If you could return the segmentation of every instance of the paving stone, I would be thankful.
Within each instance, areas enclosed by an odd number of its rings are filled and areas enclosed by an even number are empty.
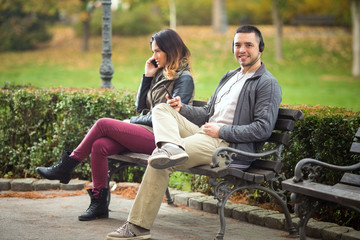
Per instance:
[[[109,188],[112,190],[114,190],[118,188],[117,183],[114,181],[110,181],[109,184]],[[90,182],[87,186],[90,188],[94,187],[93,186],[93,182]],[[137,184],[139,185],[140,184],[136,183]]]
[[[265,226],[270,228],[281,229],[279,230],[285,229],[286,222],[285,219],[285,215],[281,213],[275,213],[275,211],[274,210],[274,214],[272,214],[265,216],[264,220]]]
[[[12,180],[11,179],[1,178],[0,179],[0,191],[6,191],[11,189],[11,185],[10,183]]]
[[[274,214],[274,211],[270,210],[261,209],[257,210],[254,210],[249,212],[248,215],[248,222],[254,224],[262,226],[266,225],[265,224],[265,217],[269,215]]]
[[[41,179],[42,180],[38,180],[33,183],[34,187],[34,190],[37,191],[48,190],[59,189],[60,187],[60,182],[59,180],[55,180]]]
[[[232,212],[235,207],[237,207],[237,204],[235,204],[231,202],[227,201],[225,205],[224,212],[224,216],[227,217],[232,217]]]
[[[81,180],[73,179],[67,184],[61,184],[60,187],[62,190],[80,190],[84,189],[86,184],[89,181]]]
[[[360,231],[352,230],[354,231],[350,231],[346,233],[343,233],[341,237],[341,240],[360,240]]]
[[[238,206],[233,209],[232,214],[232,218],[242,221],[247,222],[248,220],[248,215],[250,211],[254,211],[260,210],[260,208],[255,206],[251,206],[243,204],[237,204]]]
[[[177,189],[174,189],[170,188],[169,190],[171,198],[174,200],[176,195],[178,194],[182,194],[186,192],[182,191],[181,191]]]
[[[328,222],[313,221],[311,222],[309,221],[307,225],[306,231],[306,235],[312,237],[317,238],[321,238],[321,233],[323,229],[333,227],[339,226],[337,224]]]
[[[203,205],[203,211],[216,214],[218,213],[218,209],[217,205],[218,201],[219,200],[213,199],[205,201],[204,201],[202,205]]]
[[[331,240],[336,240],[341,239],[342,234],[346,233],[352,230],[354,230],[353,229],[349,227],[337,226],[336,227],[332,227],[323,229],[321,232],[322,239]]]
[[[15,179],[10,183],[11,185],[11,190],[16,191],[30,191],[34,190],[34,188],[33,183],[37,180],[33,178],[25,178],[23,179]]]
[[[189,207],[196,210],[203,210],[203,207],[202,206],[204,201],[210,200],[215,198],[211,197],[212,196],[206,196],[204,197],[198,197],[190,198],[189,201]]]
[[[117,183],[117,187],[118,189],[127,188],[137,188],[141,185],[139,183],[135,183],[123,182],[119,182],[121,183]],[[113,183],[115,183],[114,181]]]
[[[175,195],[174,202],[176,204],[180,204],[184,206],[188,206],[189,204],[189,200],[190,198],[206,196],[204,194],[196,192],[191,192],[193,193],[187,193],[179,194]]]

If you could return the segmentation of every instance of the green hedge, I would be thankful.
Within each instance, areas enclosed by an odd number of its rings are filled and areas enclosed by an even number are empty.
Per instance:
[[[360,161],[360,156],[349,152],[352,142],[357,139],[353,138],[360,125],[360,112],[352,112],[342,108],[326,107],[322,106],[312,107],[302,107],[300,106],[296,108],[303,110],[305,118],[297,123],[292,135],[291,145],[285,149],[283,159],[283,168],[287,178],[292,177],[294,172],[294,167],[299,160],[305,158],[312,158],[337,165],[351,165]],[[343,173],[341,172],[322,170],[319,181],[329,184],[333,184],[340,180]],[[355,173],[360,174],[360,169]]]
[[[134,92],[121,90],[79,89],[57,88],[51,89],[23,88],[14,87],[10,88],[4,87],[0,91],[0,177],[10,177],[14,178],[25,177],[38,177],[34,170],[38,166],[48,166],[58,161],[63,149],[68,150],[74,149],[81,141],[87,132],[97,119],[104,117],[120,119],[125,119],[135,114],[134,101]],[[91,174],[89,161],[85,161],[75,170],[75,176],[85,179],[90,179]]]
[[[135,92],[122,90],[86,89],[54,88],[50,89],[40,89],[31,87],[15,86],[4,86],[0,91],[0,177],[19,177],[34,176],[34,167],[57,161],[63,149],[71,150],[77,146],[91,126],[101,117],[107,117],[119,119],[125,119],[135,114],[134,102],[135,98]],[[360,112],[351,112],[342,108],[327,107],[285,106],[285,107],[301,109],[306,117],[297,123],[293,132],[291,145],[285,148],[283,156],[283,168],[287,178],[293,175],[294,166],[300,159],[308,157],[317,159],[338,165],[349,165],[360,160],[360,156],[349,153],[350,146],[354,139],[354,135],[360,124]],[[342,173],[329,173],[324,171],[321,176],[322,180],[331,183],[337,182]],[[80,169],[78,172],[80,177],[89,177],[89,167],[84,163],[85,172],[82,176]]]

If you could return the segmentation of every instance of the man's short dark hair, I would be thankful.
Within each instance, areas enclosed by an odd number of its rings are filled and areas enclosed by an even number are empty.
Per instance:
[[[262,52],[263,52],[265,46],[262,35],[260,31],[257,27],[249,25],[245,25],[238,27],[235,33],[235,34],[240,33],[255,33],[256,36],[259,42],[259,51]]]

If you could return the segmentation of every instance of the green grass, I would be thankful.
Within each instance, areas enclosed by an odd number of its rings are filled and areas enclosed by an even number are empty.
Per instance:
[[[294,105],[330,105],[338,107],[344,107],[354,111],[360,111],[360,103],[358,99],[360,87],[360,78],[351,77],[352,55],[351,49],[352,43],[351,34],[344,29],[338,28],[300,28],[284,27],[283,50],[284,60],[280,62],[276,61],[274,55],[274,29],[270,26],[260,26],[264,36],[266,46],[262,59],[267,67],[278,80],[283,90],[283,99],[282,103]],[[90,51],[85,53],[81,52],[81,39],[75,37],[70,29],[63,27],[54,27],[54,37],[52,42],[38,50],[33,51],[0,53],[0,85],[9,82],[19,84],[30,84],[44,88],[61,86],[65,87],[98,88],[101,84],[99,72],[101,60],[101,37],[92,38],[90,42]],[[238,68],[238,64],[234,59],[231,52],[231,44],[235,27],[229,27],[226,35],[213,34],[210,27],[179,27],[177,30],[188,46],[192,53],[192,63],[196,84],[196,98],[208,98],[216,87],[220,78],[230,69]],[[114,68],[112,83],[116,89],[126,89],[137,90],[140,79],[143,72],[145,60],[151,56],[151,52],[149,44],[150,35],[140,37],[113,37],[113,51],[112,60]]]

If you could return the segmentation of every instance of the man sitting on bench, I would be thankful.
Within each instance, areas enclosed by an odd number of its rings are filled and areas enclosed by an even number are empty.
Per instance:
[[[216,148],[227,146],[250,152],[259,152],[265,140],[269,138],[275,125],[282,96],[281,89],[276,79],[265,67],[260,58],[264,48],[264,44],[261,33],[255,26],[241,26],[236,31],[232,46],[235,59],[239,62],[240,67],[225,74],[221,80],[217,88],[206,105],[202,107],[182,105],[180,97],[168,98],[167,103],[157,105],[153,111],[153,124],[155,140],[157,146],[149,160],[149,165],[146,169],[142,183],[131,210],[127,222],[117,230],[107,235],[107,240],[122,239],[150,239],[150,231],[159,209],[172,171],[185,169],[204,164],[210,164],[212,155]],[[231,167],[235,167],[245,170],[250,166],[253,159],[242,158],[235,161]]]

